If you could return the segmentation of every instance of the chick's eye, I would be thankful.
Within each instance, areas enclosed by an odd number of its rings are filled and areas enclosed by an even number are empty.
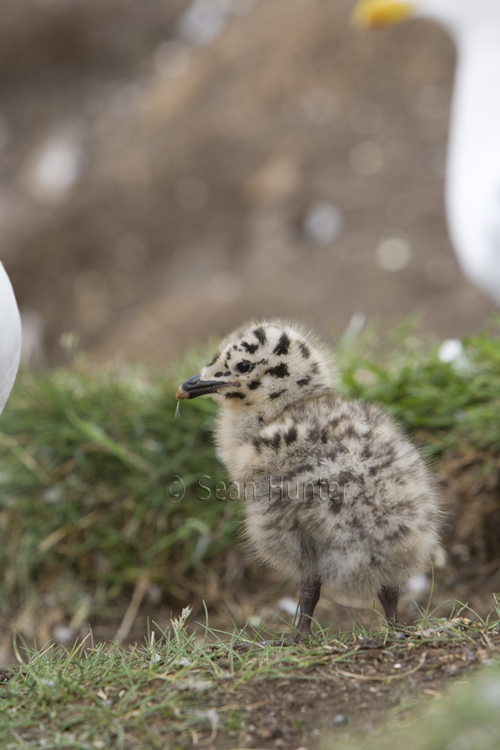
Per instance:
[[[244,360],[236,364],[236,368],[237,372],[244,374],[251,372],[254,368],[254,364],[248,361]]]

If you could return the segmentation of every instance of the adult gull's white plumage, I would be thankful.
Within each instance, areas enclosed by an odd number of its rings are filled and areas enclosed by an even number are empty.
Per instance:
[[[19,364],[21,352],[21,322],[18,308],[10,280],[1,262],[0,263],[0,415],[13,387]]]
[[[363,25],[380,26],[397,22],[409,16],[433,19],[447,29],[457,45],[458,57],[449,140],[446,193],[446,206],[449,231],[462,272],[500,306],[500,0],[361,0],[355,8],[355,19]]]

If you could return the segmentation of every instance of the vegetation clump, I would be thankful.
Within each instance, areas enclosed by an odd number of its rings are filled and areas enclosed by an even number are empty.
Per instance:
[[[0,444],[0,613],[7,614],[35,595],[66,593],[64,607],[71,615],[84,595],[92,597],[93,607],[98,609],[128,586],[145,579],[159,585],[165,595],[189,601],[193,570],[202,579],[210,566],[220,562],[235,545],[239,506],[232,493],[224,493],[224,472],[216,458],[212,437],[214,406],[208,399],[197,399],[175,417],[175,392],[180,382],[204,360],[190,354],[190,361],[172,368],[166,376],[134,370],[90,370],[78,359],[70,369],[21,372],[1,421]],[[391,412],[434,461],[436,470],[445,455],[481,451],[480,469],[484,474],[500,454],[500,424],[497,411],[500,400],[500,340],[484,333],[464,341],[461,355],[453,362],[442,362],[438,347],[422,343],[403,330],[385,340],[369,330],[356,343],[342,337],[336,346],[344,393],[378,403]]]

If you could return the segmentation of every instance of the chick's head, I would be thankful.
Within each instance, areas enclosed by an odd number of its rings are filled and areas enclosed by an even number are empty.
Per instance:
[[[314,336],[298,327],[278,320],[248,324],[229,335],[222,341],[212,361],[205,366],[200,373],[184,382],[177,391],[177,399],[189,399],[201,396],[209,396],[228,407],[244,409],[247,414],[250,409],[276,412],[302,399],[330,391],[334,385],[335,375],[332,356]]]

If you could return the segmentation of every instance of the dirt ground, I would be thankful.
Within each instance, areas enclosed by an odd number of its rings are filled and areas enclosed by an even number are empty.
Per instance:
[[[0,22],[0,142],[0,200],[3,234],[2,256],[37,339],[43,338],[42,357],[53,363],[62,357],[58,341],[63,331],[78,332],[81,345],[100,361],[131,358],[162,366],[190,345],[226,331],[248,317],[285,315],[303,319],[324,333],[345,328],[354,314],[377,315],[386,329],[416,310],[423,314],[422,330],[450,337],[476,331],[486,323],[490,304],[461,276],[447,237],[443,209],[443,175],[454,59],[452,43],[436,26],[417,22],[371,35],[350,26],[351,0],[276,0],[272,3],[234,0],[222,31],[203,45],[180,28],[188,0],[102,3],[91,0],[3,0]]]
[[[369,734],[390,714],[399,721],[410,717],[418,700],[436,698],[450,681],[462,677],[487,659],[500,652],[500,636],[488,644],[474,644],[470,641],[447,642],[445,638],[430,639],[431,634],[423,632],[421,639],[402,645],[400,641],[359,639],[350,647],[333,645],[331,655],[325,655],[321,663],[305,669],[302,680],[286,679],[234,690],[230,700],[235,707],[245,705],[245,727],[238,735],[238,745],[242,747],[263,748],[323,748],[327,739],[334,746],[335,740],[353,732]],[[234,747],[234,738],[220,738],[217,744],[218,749]],[[333,661],[332,657],[345,655],[346,663]],[[228,706],[227,694],[223,699],[223,705]]]
[[[491,665],[500,653],[500,631],[459,615],[450,620],[436,621],[427,627],[394,631],[374,637],[358,632],[347,639],[329,640],[328,644],[312,644],[311,650],[282,648],[265,651],[256,643],[242,661],[238,653],[217,645],[206,647],[206,656],[218,666],[220,676],[209,688],[203,669],[192,669],[188,678],[204,692],[197,696],[196,707],[211,721],[212,729],[190,728],[169,732],[169,746],[218,749],[252,748],[317,749],[335,745],[336,741],[357,737],[356,747],[377,728],[411,723],[418,728],[418,716],[423,714],[430,703],[439,700],[450,684],[464,682],[463,678],[481,665]],[[20,727],[14,738],[24,743],[43,738],[45,725]],[[110,684],[110,675],[98,690],[111,705],[123,694],[122,683]],[[128,726],[124,736],[120,736],[120,745],[126,748],[144,746],[136,735],[142,735],[140,726]],[[153,710],[155,699],[154,692],[147,700],[151,715],[150,730],[157,729],[165,735],[166,720]],[[0,693],[8,691],[10,681],[19,668],[0,669]],[[225,719],[223,729],[219,719],[222,715]]]

